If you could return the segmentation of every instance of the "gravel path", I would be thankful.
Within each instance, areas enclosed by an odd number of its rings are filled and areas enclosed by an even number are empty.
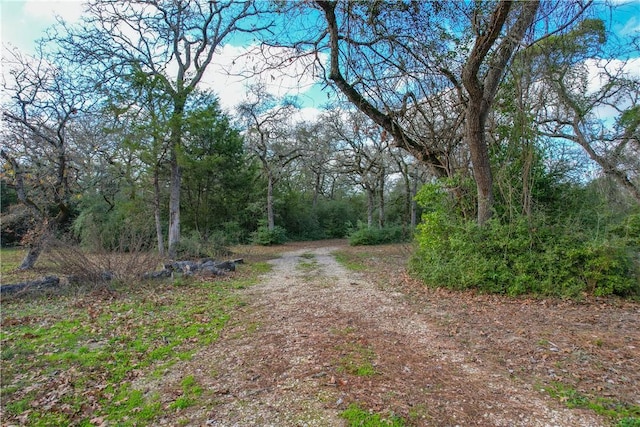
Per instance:
[[[177,368],[174,377],[164,380],[178,382],[186,375],[195,375],[210,403],[206,408],[192,408],[182,420],[183,425],[228,427],[233,426],[335,426],[346,425],[340,414],[352,402],[389,417],[391,408],[411,425],[438,426],[599,426],[608,424],[587,411],[569,410],[543,393],[479,360],[460,344],[439,335],[423,308],[401,292],[371,283],[363,275],[345,270],[331,254],[337,247],[298,249],[272,261],[274,268],[260,283],[243,291],[243,299],[248,303],[238,311],[218,341]],[[168,425],[173,423],[168,416],[163,422]],[[359,373],[360,367],[369,369]]]

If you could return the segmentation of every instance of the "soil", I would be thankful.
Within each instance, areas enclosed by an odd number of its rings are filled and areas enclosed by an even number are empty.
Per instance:
[[[175,368],[156,384],[145,384],[146,390],[163,393],[168,401],[185,376],[193,375],[204,391],[207,407],[194,407],[181,411],[179,420],[168,414],[160,424],[228,427],[233,426],[334,426],[347,425],[340,415],[351,403],[385,417],[401,416],[409,426],[615,426],[615,421],[587,409],[568,409],[565,399],[552,398],[546,390],[559,382],[586,396],[595,396],[630,405],[640,405],[640,304],[615,300],[585,300],[578,302],[500,297],[430,289],[410,278],[404,269],[411,249],[400,244],[373,248],[350,248],[343,241],[315,244],[287,246],[279,258],[270,261],[274,268],[257,284],[241,291],[244,303],[217,342]],[[357,273],[340,266],[332,254],[337,250],[349,252],[369,268]]]

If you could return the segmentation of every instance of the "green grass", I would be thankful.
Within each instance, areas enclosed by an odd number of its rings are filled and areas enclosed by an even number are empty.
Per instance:
[[[378,374],[373,363],[376,357],[374,351],[370,348],[357,343],[349,343],[338,346],[343,355],[338,362],[338,371],[361,377],[370,377]]]
[[[168,408],[175,410],[185,409],[195,404],[198,398],[202,395],[203,391],[201,387],[197,385],[195,378],[191,374],[183,379],[182,384],[181,382],[183,394],[174,401]]]
[[[572,387],[560,382],[554,382],[544,388],[550,396],[561,401],[569,408],[575,408],[588,409],[592,410],[598,414],[604,416],[617,420],[616,427],[640,427],[640,406],[632,404],[628,404],[622,403],[610,398],[589,396],[580,392]]]
[[[347,421],[347,425],[350,427],[401,427],[405,426],[405,421],[401,418],[392,414],[387,416],[377,413],[372,413],[362,408],[357,404],[353,403],[339,415]]]
[[[180,287],[167,282],[140,283],[132,287],[120,288],[105,295],[98,293],[9,300],[2,302],[2,326],[0,330],[2,375],[0,386],[2,395],[3,422],[25,425],[90,425],[91,419],[102,419],[118,425],[153,425],[155,419],[164,412],[158,394],[142,392],[134,387],[135,380],[161,378],[167,370],[180,361],[188,360],[201,348],[215,342],[241,301],[234,291],[256,284],[259,275],[270,270],[270,264],[261,263],[243,267],[235,276],[207,282],[184,280]],[[186,376],[182,383],[182,393],[171,405],[171,410],[178,411],[198,403],[203,391],[192,376]]]
[[[363,258],[367,258],[369,255],[365,253],[360,253],[356,254],[350,253],[343,251],[336,251],[332,253],[337,262],[349,270],[359,272],[367,270],[367,266],[362,262]]]

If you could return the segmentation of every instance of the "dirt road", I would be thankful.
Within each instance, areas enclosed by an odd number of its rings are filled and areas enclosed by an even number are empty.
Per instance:
[[[217,342],[177,369],[172,380],[178,384],[182,375],[195,375],[209,397],[207,407],[191,409],[183,420],[189,425],[230,426],[333,426],[346,425],[339,413],[353,403],[384,416],[399,415],[410,425],[431,426],[593,426],[610,425],[610,421],[598,418],[590,411],[567,408],[505,367],[481,358],[473,349],[443,334],[442,324],[437,325],[429,312],[437,308],[424,304],[400,289],[373,283],[366,274],[346,271],[331,254],[337,247],[301,248],[272,261],[274,268],[260,283],[243,291],[245,304]]]

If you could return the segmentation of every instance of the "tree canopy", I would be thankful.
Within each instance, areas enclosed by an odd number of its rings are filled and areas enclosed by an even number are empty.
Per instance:
[[[4,76],[2,176],[3,216],[3,242],[12,235],[31,247],[22,267],[31,268],[51,236],[67,234],[92,249],[122,247],[121,236],[138,239],[173,259],[186,252],[200,253],[203,242],[216,247],[252,239],[271,244],[285,238],[359,237],[359,241],[377,241],[379,230],[395,229],[384,236],[409,237],[415,230],[418,247],[413,268],[427,282],[476,286],[507,293],[557,292],[632,293],[638,278],[638,222],[640,195],[639,93],[638,34],[615,34],[597,14],[602,4],[578,0],[568,2],[510,1],[446,2],[320,0],[305,2],[228,1],[90,0],[79,23],[59,22],[41,42],[36,58],[5,48],[2,55],[8,71]],[[238,43],[244,45],[227,64],[229,73],[246,77],[246,93],[238,93],[234,110],[224,109],[212,82],[222,75],[211,72]],[[330,94],[310,108],[303,96],[280,95],[288,77],[317,82],[314,90]],[[535,265],[527,257],[549,260]]]

